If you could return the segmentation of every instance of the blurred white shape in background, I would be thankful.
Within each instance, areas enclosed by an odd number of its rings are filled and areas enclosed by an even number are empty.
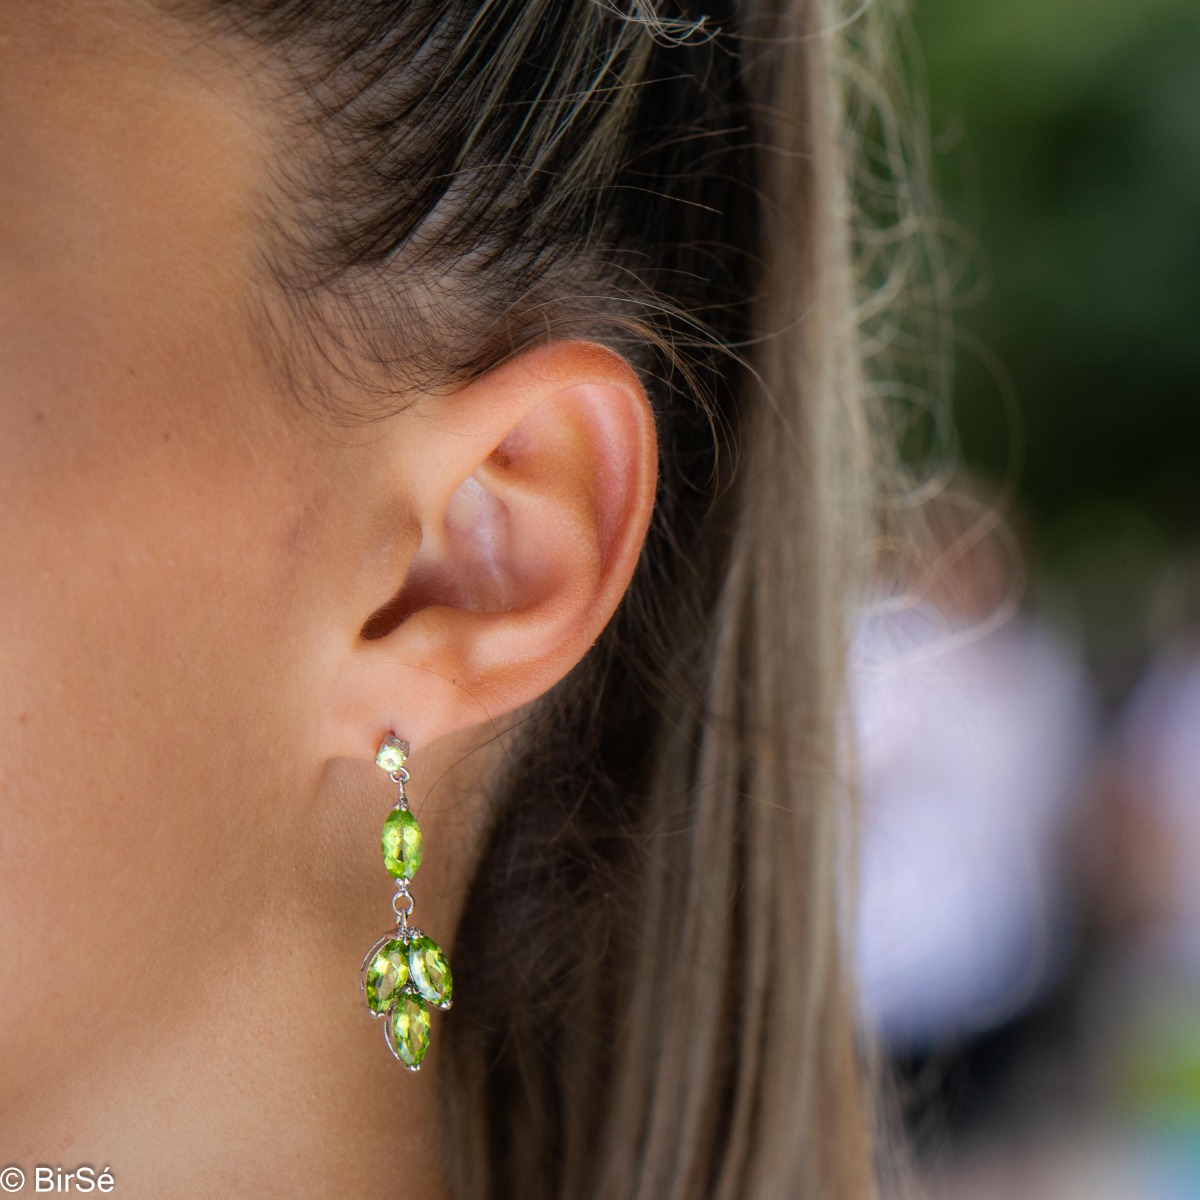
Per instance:
[[[1145,861],[1127,863],[1127,869],[1147,877],[1142,888],[1156,892],[1155,910],[1139,936],[1144,947],[1185,978],[1200,982],[1200,648],[1193,639],[1167,646],[1135,690],[1122,715],[1116,741],[1125,780],[1126,801],[1149,821],[1162,851],[1143,855]]]
[[[1084,671],[1063,643],[1029,615],[1019,614],[991,631],[952,627],[936,611],[909,606],[867,615],[859,627],[853,654],[862,802],[857,961],[863,1020],[892,1048],[918,1052],[965,1040],[1016,1015],[1049,987],[1071,951],[1071,905],[1062,852],[1096,732],[1095,706]]]

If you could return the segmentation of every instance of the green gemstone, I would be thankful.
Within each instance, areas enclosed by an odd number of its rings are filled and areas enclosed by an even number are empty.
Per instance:
[[[415,874],[422,860],[422,835],[416,819],[409,809],[392,809],[385,822],[382,833],[382,848],[386,870],[396,879],[410,880]]]
[[[382,1014],[402,990],[409,979],[409,966],[405,943],[393,939],[384,943],[374,955],[368,967],[365,979],[365,993],[368,1004],[372,1011]]]
[[[449,964],[442,950],[433,939],[425,935],[421,935],[408,942],[408,962],[412,984],[423,999],[441,1009],[449,1009],[452,999],[452,978]]]
[[[408,755],[408,744],[392,735],[385,739],[378,749],[375,759],[376,764],[390,775],[397,772],[405,765]]]
[[[426,1052],[430,1039],[430,1014],[423,1000],[418,996],[406,993],[402,993],[387,1016],[387,1034],[397,1056],[407,1067],[418,1067]]]

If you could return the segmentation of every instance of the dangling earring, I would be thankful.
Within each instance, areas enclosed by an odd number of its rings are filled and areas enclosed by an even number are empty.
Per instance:
[[[408,924],[415,904],[408,887],[422,860],[422,833],[405,797],[409,745],[392,734],[383,740],[374,760],[397,786],[397,801],[383,824],[382,848],[385,867],[397,882],[392,902],[397,927],[376,940],[365,955],[360,970],[360,985],[372,1016],[384,1019],[384,1039],[394,1057],[410,1070],[417,1071],[430,1043],[430,1005],[444,1010],[451,1008],[452,978],[447,958],[434,940]]]

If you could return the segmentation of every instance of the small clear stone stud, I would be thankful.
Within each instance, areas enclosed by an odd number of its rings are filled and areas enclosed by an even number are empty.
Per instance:
[[[375,764],[390,775],[399,771],[406,763],[409,752],[409,744],[393,735],[389,735],[380,745],[375,758]]]

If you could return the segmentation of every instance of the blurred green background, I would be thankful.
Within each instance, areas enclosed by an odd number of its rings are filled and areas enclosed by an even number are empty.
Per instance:
[[[935,180],[946,218],[978,241],[971,251],[981,294],[958,309],[955,322],[965,336],[956,356],[955,419],[965,462],[998,481],[1014,479],[1035,589],[1063,622],[1077,626],[1104,693],[1115,703],[1136,674],[1155,635],[1193,606],[1188,579],[1200,534],[1200,227],[1200,4],[1195,0],[914,0],[913,15],[927,71]],[[1012,379],[1011,402],[991,366],[970,348],[974,341],[986,347]]]
[[[937,669],[913,668],[897,710],[905,713],[903,748],[872,777],[879,822],[864,894],[880,925],[867,928],[862,977],[877,982],[878,1012],[904,1014],[908,996],[943,1003],[968,977],[976,946],[1015,944],[1017,926],[983,922],[988,878],[1029,899],[1029,971],[1054,963],[1053,982],[1014,1016],[926,1041],[912,1053],[899,1033],[892,1041],[908,1126],[934,1200],[1193,1200],[1200,1195],[1200,747],[1200,333],[1200,0],[912,0],[918,92],[927,96],[939,236],[923,243],[927,262],[904,264],[919,296],[935,293],[922,269],[955,290],[952,419],[963,477],[914,495],[991,502],[1005,514],[1002,564],[1027,583],[1023,611],[994,634],[984,621],[969,652],[942,651]],[[901,354],[914,341],[879,321],[916,384],[898,389],[895,444],[919,483],[941,483],[943,424],[920,401],[944,391],[936,357],[928,377]],[[890,214],[888,139],[879,135],[878,164],[864,176],[859,206],[883,223]],[[939,929],[949,951],[908,969],[903,955],[924,942],[896,931],[894,897],[908,905],[913,930]],[[938,883],[962,883],[956,918],[978,925],[958,942],[936,903]],[[961,701],[962,735],[949,709],[921,708],[927,677]],[[1053,790],[1069,820],[1041,842],[1037,822]],[[991,561],[956,561],[990,598]],[[1070,750],[1079,738],[1080,761],[1055,776],[1054,754]],[[914,301],[916,335],[940,328]],[[996,867],[1007,836],[1023,853]],[[1071,933],[1050,952],[1059,923]]]

